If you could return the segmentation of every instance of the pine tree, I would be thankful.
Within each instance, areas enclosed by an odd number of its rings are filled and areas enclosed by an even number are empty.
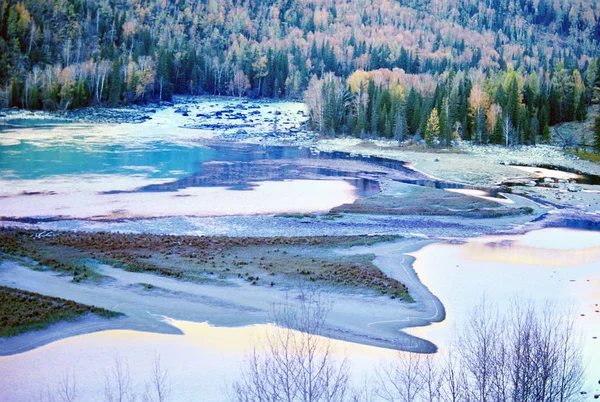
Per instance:
[[[517,79],[514,72],[509,78],[508,84],[506,104],[502,107],[508,114],[512,122],[518,122],[521,116],[520,108],[519,91]]]
[[[359,104],[356,125],[354,129],[354,133],[356,137],[361,138],[362,138],[366,130],[367,124],[367,110],[363,105],[361,101]]]
[[[582,91],[579,98],[575,111],[575,119],[582,122],[586,120],[587,116],[587,107],[585,103],[585,95],[583,91]]]
[[[370,132],[372,136],[377,136],[378,132],[378,125],[380,117],[379,115],[381,102],[381,98],[377,90],[376,93],[373,103],[372,101],[371,118],[371,128]]]
[[[414,88],[411,88],[408,96],[406,102],[406,110],[408,129],[411,134],[415,134],[419,127],[421,116],[421,103],[420,96]]]
[[[113,67],[113,72],[111,76],[111,84],[109,92],[109,104],[114,105],[120,103],[122,90],[121,67],[122,66],[120,60],[117,60]]]
[[[172,61],[173,57],[172,54],[164,49],[162,49],[159,53],[157,71],[157,79],[159,96],[159,100],[164,100],[171,101],[173,94],[173,85],[171,77],[172,65]]]
[[[600,113],[596,118],[594,124],[594,150],[598,153],[600,153]]]
[[[497,119],[496,124],[495,124],[491,140],[492,143],[497,144],[501,144],[503,140],[503,133],[502,120],[500,115]]]
[[[439,114],[440,128],[440,143],[442,143],[449,148],[452,135],[452,130],[449,124],[448,118],[449,110],[448,99],[444,97],[440,110]]]
[[[398,103],[394,128],[394,139],[400,143],[407,138],[408,134],[408,128],[406,112],[406,108],[401,98]]]
[[[597,59],[596,76],[593,83],[592,87],[592,91],[591,102],[596,104],[600,103],[600,59]]]
[[[558,124],[561,120],[560,104],[559,95],[555,89],[553,85],[549,97],[549,125],[552,126]]]
[[[431,99],[425,99],[422,106],[421,111],[421,116],[419,124],[418,132],[419,132],[421,136],[424,136],[427,128],[427,124],[431,115],[432,109]]]
[[[425,140],[428,146],[433,145],[435,139],[439,138],[440,134],[440,121],[437,110],[434,107],[427,122],[425,133]]]
[[[575,119],[575,106],[576,101],[574,91],[576,90],[573,88],[568,88],[565,92],[563,119],[563,121],[570,122]]]
[[[418,52],[417,53],[413,62],[411,66],[412,73],[415,74],[419,74],[421,66],[421,64]]]
[[[543,127],[542,134],[542,138],[545,143],[550,143],[551,139],[551,133],[550,128],[547,124]]]

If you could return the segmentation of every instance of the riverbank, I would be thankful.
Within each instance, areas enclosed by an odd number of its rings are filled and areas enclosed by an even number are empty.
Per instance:
[[[437,347],[427,341],[404,334],[401,330],[408,327],[425,325],[444,319],[443,305],[419,281],[412,267],[413,259],[406,254],[433,242],[425,239],[405,239],[337,251],[341,239],[327,239],[312,239],[318,243],[308,247],[286,246],[282,242],[266,249],[254,239],[242,240],[243,248],[222,246],[218,259],[238,261],[205,273],[201,268],[195,269],[196,277],[191,276],[189,265],[183,263],[179,252],[168,253],[164,260],[176,260],[181,271],[134,270],[114,267],[122,264],[96,263],[87,258],[88,270],[94,272],[90,280],[75,280],[71,271],[40,269],[28,259],[5,260],[0,265],[0,284],[52,296],[59,296],[79,303],[88,304],[124,313],[126,317],[103,322],[86,320],[70,325],[60,324],[41,331],[0,340],[0,355],[8,355],[21,352],[64,337],[106,329],[127,329],[165,333],[178,333],[163,318],[209,323],[216,326],[235,327],[269,322],[272,305],[300,296],[303,291],[319,291],[332,308],[327,321],[327,329],[333,338],[381,347],[394,348],[399,344],[410,345],[415,351],[432,353]],[[164,241],[160,236],[145,236],[146,241]],[[267,258],[255,261],[250,255],[255,252]],[[305,271],[290,266],[289,261],[297,261]],[[64,245],[62,256],[70,249],[73,258],[73,245]],[[395,291],[401,287],[411,299],[402,300],[405,296]],[[319,241],[332,242],[330,246],[318,245]],[[98,260],[106,259],[97,254]],[[264,272],[259,277],[257,270]]]
[[[50,129],[53,141],[64,137],[67,142],[73,130],[85,130],[87,141],[93,136],[99,142],[123,143],[129,146],[167,138],[171,142],[191,146],[202,146],[207,143],[250,144],[265,146],[285,146],[309,148],[314,152],[342,152],[354,155],[371,156],[406,162],[410,168],[439,180],[481,186],[491,186],[509,182],[513,193],[559,207],[594,213],[600,211],[600,193],[596,187],[585,181],[581,182],[552,172],[553,168],[566,172],[582,173],[595,176],[597,182],[600,175],[600,164],[582,160],[554,146],[545,145],[510,147],[486,145],[475,145],[465,141],[448,150],[398,146],[397,142],[388,140],[362,140],[354,138],[321,138],[316,134],[307,130],[307,115],[301,102],[250,101],[243,99],[219,97],[176,97],[173,102],[113,109],[103,108],[89,108],[58,114],[7,109],[0,118],[0,144],[18,144],[31,139],[32,135],[22,136],[22,127],[36,127],[35,138],[40,138],[40,129]],[[516,167],[550,167],[550,170],[536,169],[525,171]],[[66,128],[65,133],[60,133],[61,127]]]
[[[593,175],[600,173],[598,166],[563,154],[559,149],[545,146],[512,148],[475,146],[464,143],[451,151],[405,149],[390,141],[363,141],[355,139],[322,139],[304,129],[306,118],[300,103],[251,102],[237,99],[189,98],[148,112],[148,118],[130,118],[143,109],[79,112],[87,115],[64,122],[56,116],[17,111],[1,118],[0,143],[11,157],[3,158],[0,201],[5,216],[0,226],[25,228],[35,254],[23,252],[2,261],[0,277],[3,284],[124,312],[128,317],[110,322],[111,327],[166,332],[174,331],[161,317],[232,326],[267,322],[270,306],[310,285],[328,293],[337,306],[329,325],[334,337],[392,348],[400,336],[422,353],[436,350],[434,344],[398,332],[404,327],[425,325],[443,319],[443,306],[416,276],[408,253],[441,238],[463,238],[502,233],[523,233],[547,226],[600,225],[598,184],[588,183],[571,170]],[[363,255],[334,254],[345,236],[391,235],[404,237],[395,244],[361,248]],[[104,328],[102,323],[83,321],[79,326],[23,336],[27,345]],[[196,236],[225,236],[204,255],[189,244],[203,240]],[[179,235],[154,250],[135,246],[156,244],[163,235]],[[532,168],[550,160],[565,171]],[[19,151],[30,170],[10,161]],[[70,146],[73,152],[58,165],[50,148],[63,158]],[[280,243],[258,244],[247,239],[259,237]],[[105,113],[124,117],[122,121],[102,117]],[[224,245],[237,242],[237,249],[223,251]],[[294,244],[298,237],[320,237]],[[300,179],[306,185],[291,193]],[[85,279],[78,269],[87,266]],[[318,197],[318,205],[306,203]],[[273,202],[265,210],[264,200]],[[92,176],[86,172],[91,162]]]
[[[326,152],[338,151],[405,161],[408,167],[434,178],[459,183],[488,186],[510,184],[512,193],[559,208],[575,209],[584,213],[600,213],[600,190],[597,183],[600,172],[600,164],[586,161],[565,153],[557,147],[543,145],[508,148],[500,146],[485,146],[475,145],[464,142],[457,147],[449,150],[405,150],[392,141],[363,141],[356,139],[321,139],[316,146],[319,151]],[[590,184],[590,180],[578,180],[581,174],[592,176],[594,184]]]

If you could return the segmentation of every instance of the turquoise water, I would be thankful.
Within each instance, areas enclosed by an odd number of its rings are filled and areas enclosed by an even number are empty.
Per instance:
[[[29,180],[40,179],[50,176],[63,175],[108,174],[130,174],[137,171],[151,178],[181,178],[202,171],[202,163],[212,161],[247,162],[266,159],[297,158],[303,156],[308,156],[308,152],[290,148],[275,148],[263,149],[251,147],[203,147],[185,146],[163,141],[150,142],[136,148],[119,144],[113,145],[91,146],[74,138],[70,145],[61,144],[41,147],[36,143],[24,141],[17,145],[0,146],[0,177],[7,179]]]

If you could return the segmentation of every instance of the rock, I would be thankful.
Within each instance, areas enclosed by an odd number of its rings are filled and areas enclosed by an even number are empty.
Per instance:
[[[546,177],[543,181],[545,182],[543,183],[553,183],[555,182],[554,179]]]
[[[182,116],[187,117],[189,116],[189,113],[188,112],[184,112],[183,114],[182,112]]]
[[[534,187],[537,185],[537,182],[533,180],[532,180],[528,182],[527,185],[527,186]]]
[[[567,185],[567,190],[570,192],[580,192],[581,190],[582,189],[578,187],[573,185],[569,185],[568,187]]]
[[[439,159],[437,158],[433,160],[435,161],[433,162],[439,162]]]

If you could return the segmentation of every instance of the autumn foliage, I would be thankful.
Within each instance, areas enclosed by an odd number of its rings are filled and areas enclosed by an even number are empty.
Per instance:
[[[535,70],[541,80],[555,79],[548,76],[562,60],[567,76],[577,70],[587,89],[587,72],[598,52],[600,8],[594,0],[549,1],[435,0],[426,3],[410,0],[273,0],[265,1],[243,0],[172,1],[164,0],[64,0],[8,0],[0,4],[0,106],[53,109],[73,108],[96,104],[118,104],[171,99],[173,94],[209,94],[279,98],[284,97],[301,98],[312,77],[322,79],[330,73],[345,80],[358,70],[374,73],[375,86],[389,78],[383,71],[404,70],[405,88],[410,87],[441,82],[450,71],[466,71],[473,68],[486,72],[505,72],[512,69],[527,77]],[[559,92],[559,102],[570,104],[571,96],[591,99],[592,93]],[[566,119],[579,112],[566,108]]]

